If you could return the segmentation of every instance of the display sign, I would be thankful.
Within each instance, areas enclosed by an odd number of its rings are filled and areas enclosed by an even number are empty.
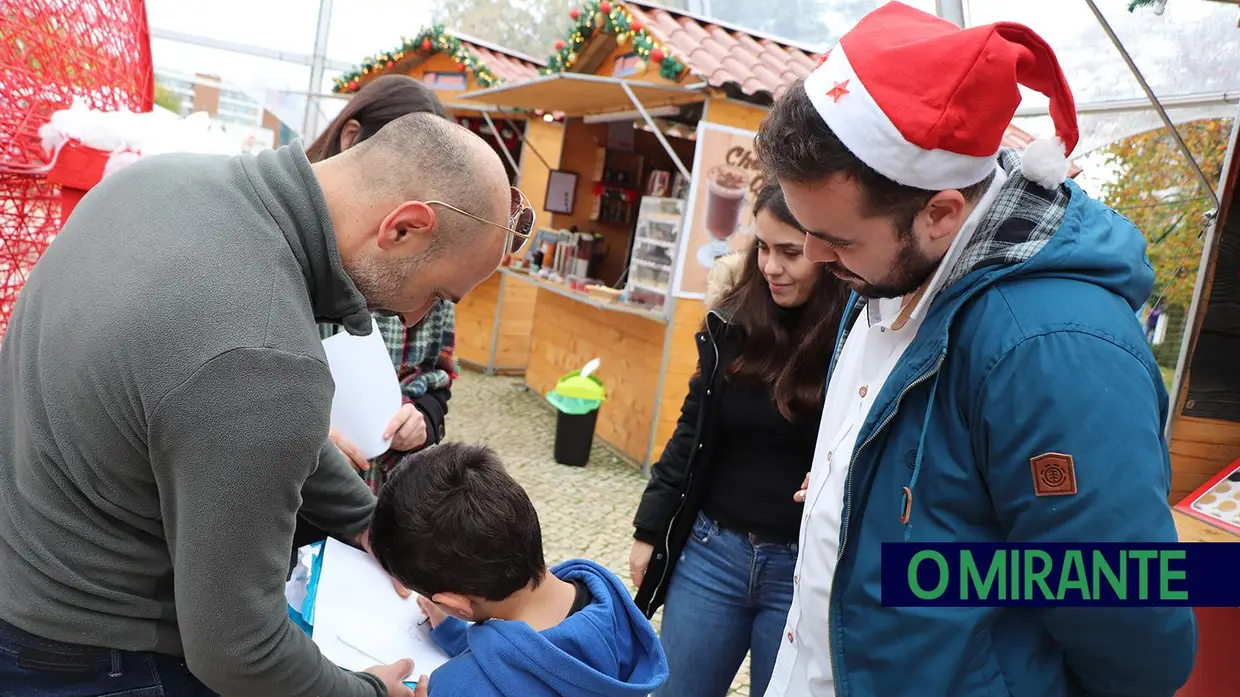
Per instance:
[[[756,195],[763,185],[763,172],[753,146],[756,133],[702,121],[698,126],[693,174],[685,226],[681,239],[675,285],[675,297],[703,299],[705,295],[707,274],[717,258],[731,251],[746,249],[753,241],[754,227],[753,206]]]

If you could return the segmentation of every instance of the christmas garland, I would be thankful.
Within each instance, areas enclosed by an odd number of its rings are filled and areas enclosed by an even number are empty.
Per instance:
[[[360,87],[363,80],[373,74],[380,74],[393,69],[395,65],[409,56],[420,53],[428,57],[436,53],[445,53],[453,58],[462,72],[471,71],[481,87],[488,88],[504,82],[492,73],[485,63],[477,59],[461,40],[449,32],[441,25],[435,25],[425,29],[413,39],[405,38],[400,46],[388,51],[366,58],[357,68],[334,79],[333,93],[353,93]]]
[[[547,59],[547,67],[540,69],[541,74],[548,75],[563,72],[572,66],[577,59],[586,42],[600,31],[614,35],[619,44],[630,43],[640,59],[658,64],[660,76],[671,81],[677,81],[685,70],[685,66],[654,38],[632,14],[620,3],[607,0],[592,0],[569,12],[574,21],[566,40],[556,41],[555,52]]]
[[[1153,6],[1157,14],[1161,14],[1161,9],[1166,5],[1166,0],[1130,0],[1128,6],[1128,10],[1131,14],[1138,6]]]

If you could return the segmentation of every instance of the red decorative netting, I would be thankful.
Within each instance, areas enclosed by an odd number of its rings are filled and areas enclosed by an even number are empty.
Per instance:
[[[29,270],[59,230],[59,188],[45,179],[49,164],[42,150],[38,130],[56,110],[68,108],[76,96],[94,109],[149,111],[153,103],[154,78],[144,0],[0,0],[0,219],[0,336],[6,328],[13,304]]]

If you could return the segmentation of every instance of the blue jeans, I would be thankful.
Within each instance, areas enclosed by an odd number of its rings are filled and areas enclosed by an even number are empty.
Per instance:
[[[793,594],[793,578],[797,555],[797,544],[763,543],[746,534],[726,530],[700,513],[670,582],[664,608],[660,637],[669,663],[670,677],[663,687],[654,693],[655,697],[725,697],[748,650],[750,654],[750,695],[762,696],[769,683]]]
[[[0,695],[10,697],[218,697],[194,677],[180,658],[161,654],[125,651],[62,643],[41,639],[0,620]]]

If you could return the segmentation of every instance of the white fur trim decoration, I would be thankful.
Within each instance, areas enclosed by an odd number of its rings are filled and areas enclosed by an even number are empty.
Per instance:
[[[1024,151],[1022,157],[1022,173],[1025,178],[1048,189],[1055,189],[1066,180],[1070,165],[1062,141],[1057,137],[1035,139]]]
[[[746,254],[741,251],[733,251],[716,259],[707,274],[706,287],[704,302],[707,309],[715,309],[722,298],[735,287],[740,278]]]
[[[813,104],[826,123],[852,153],[882,175],[901,184],[933,191],[965,187],[980,182],[993,171],[998,152],[980,158],[939,149],[926,150],[907,141],[868,91],[855,73],[842,47],[837,45],[831,51],[827,60],[806,78],[805,87]]]
[[[69,141],[110,154],[105,177],[143,157],[176,152],[234,155],[257,152],[271,147],[272,142],[258,142],[255,137],[256,129],[215,121],[205,112],[196,112],[184,118],[157,106],[151,112],[103,111],[92,108],[80,97],[75,97],[70,107],[53,113],[48,122],[40,127],[39,132],[45,154],[51,158]]]

